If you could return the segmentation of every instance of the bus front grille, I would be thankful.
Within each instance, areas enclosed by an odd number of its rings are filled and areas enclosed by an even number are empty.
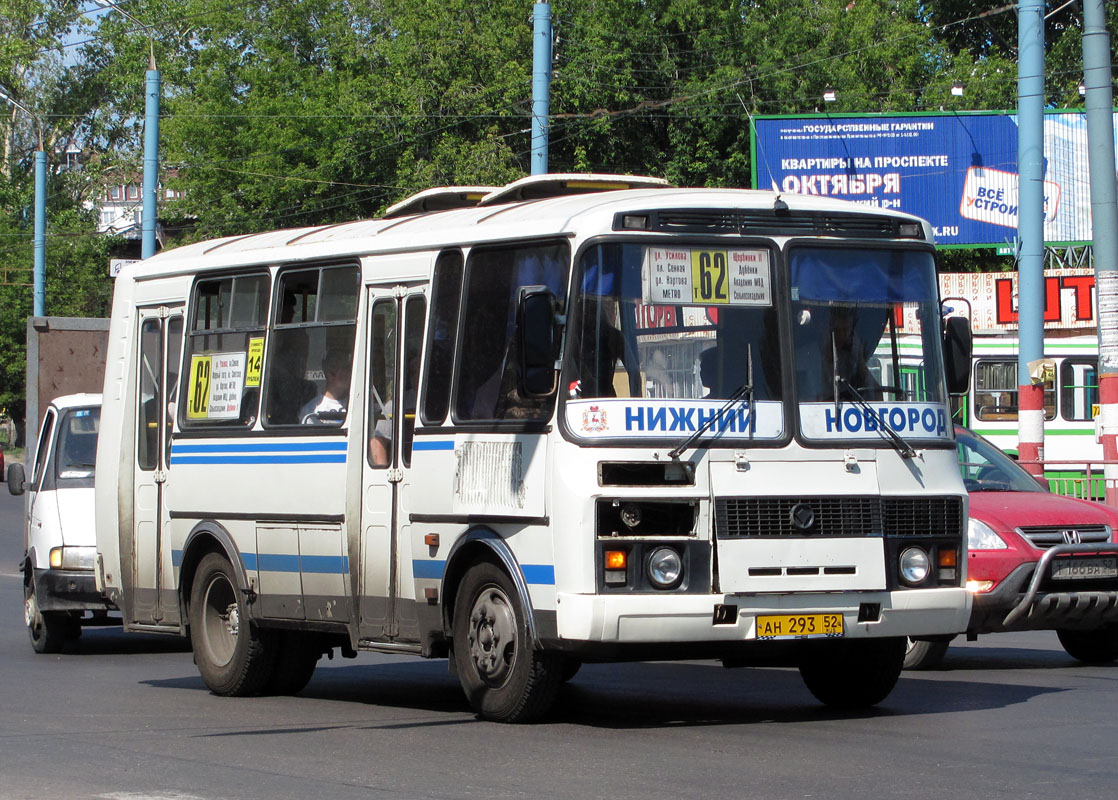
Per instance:
[[[719,498],[715,504],[715,533],[718,538],[767,538],[803,536],[857,537],[874,536],[962,536],[962,500],[958,497],[872,497],[791,497]]]

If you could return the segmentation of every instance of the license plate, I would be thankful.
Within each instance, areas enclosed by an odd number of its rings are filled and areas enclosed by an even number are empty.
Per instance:
[[[791,615],[761,615],[756,617],[756,634],[758,640],[824,638],[844,637],[844,622],[842,614],[795,614]]]
[[[1053,560],[1051,567],[1051,577],[1056,580],[1068,580],[1118,577],[1118,557],[1113,556],[1086,558],[1060,558]]]

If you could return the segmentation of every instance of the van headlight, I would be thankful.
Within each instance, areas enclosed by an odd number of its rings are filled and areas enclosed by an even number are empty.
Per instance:
[[[987,524],[971,516],[968,520],[968,550],[997,550],[1008,549],[1008,544]]]
[[[659,547],[654,550],[649,557],[647,570],[650,582],[659,589],[669,589],[675,587],[681,581],[683,570],[682,559],[678,551],[669,547]]]
[[[96,557],[96,548],[90,546],[80,547],[64,546],[52,548],[49,554],[49,564],[52,569],[79,570],[93,570]]]

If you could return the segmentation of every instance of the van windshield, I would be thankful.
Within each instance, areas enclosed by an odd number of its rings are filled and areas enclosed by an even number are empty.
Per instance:
[[[61,423],[54,462],[56,466],[56,478],[61,484],[70,481],[87,481],[94,477],[94,472],[100,413],[99,407],[69,409],[61,415]]]

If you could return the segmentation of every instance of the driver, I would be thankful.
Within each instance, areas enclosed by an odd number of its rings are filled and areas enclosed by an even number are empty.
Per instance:
[[[348,352],[334,350],[328,352],[323,361],[323,370],[325,377],[325,385],[322,393],[311,399],[301,410],[299,416],[302,424],[326,424],[328,417],[330,422],[340,424],[345,415],[350,385],[351,369],[351,358]]]

